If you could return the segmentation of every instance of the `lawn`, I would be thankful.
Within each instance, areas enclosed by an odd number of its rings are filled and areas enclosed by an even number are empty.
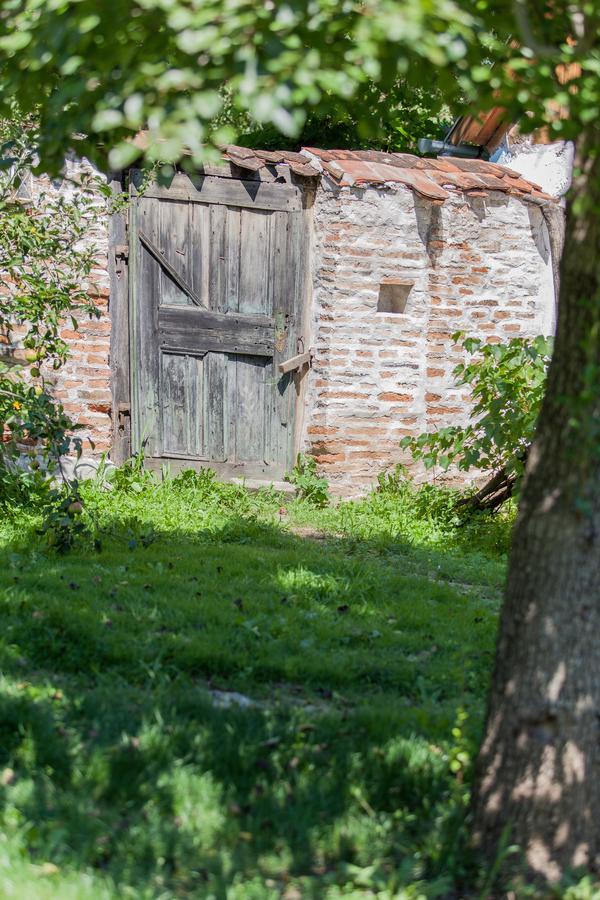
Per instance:
[[[415,493],[396,483],[360,502],[319,508],[266,491],[255,493],[190,474],[157,486],[132,470],[108,492],[86,485],[82,519],[93,528],[96,544],[84,536],[65,554],[51,550],[34,511],[17,511],[0,525],[2,690],[0,696],[0,896],[20,898],[226,898],[230,900],[368,897],[447,897],[470,873],[463,829],[473,748],[481,731],[510,522],[503,518],[458,526],[447,496],[437,491]]]

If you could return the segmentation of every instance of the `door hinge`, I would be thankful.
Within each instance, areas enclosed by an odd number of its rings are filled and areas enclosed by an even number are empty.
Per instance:
[[[120,245],[115,245],[114,250],[115,270],[118,277],[122,272],[129,259],[129,244],[122,244]]]
[[[130,420],[131,414],[130,404],[126,402],[120,402],[117,407],[117,423],[120,431],[125,431]]]

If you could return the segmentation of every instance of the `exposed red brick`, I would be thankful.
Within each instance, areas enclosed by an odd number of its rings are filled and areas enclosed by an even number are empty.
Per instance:
[[[383,392],[378,395],[378,400],[388,402],[408,402],[412,399],[411,395],[392,392]]]

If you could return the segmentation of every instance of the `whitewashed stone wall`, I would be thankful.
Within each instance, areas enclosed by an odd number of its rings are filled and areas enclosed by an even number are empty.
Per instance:
[[[351,496],[364,492],[380,472],[400,462],[410,463],[410,457],[399,449],[400,438],[465,420],[470,397],[453,386],[452,370],[462,357],[450,338],[457,329],[496,343],[517,335],[551,334],[554,327],[554,291],[547,229],[540,207],[497,192],[475,199],[456,193],[441,206],[419,199],[408,188],[340,188],[325,184],[316,197],[314,213],[314,270],[311,341],[315,351],[314,366],[308,377],[303,436],[303,447],[314,456],[337,494]],[[377,312],[380,284],[386,280],[413,280],[404,313],[393,314]]]
[[[574,156],[574,143],[564,141],[547,144],[535,143],[531,136],[519,136],[519,140],[513,139],[499,149],[493,157],[493,160],[518,172],[525,178],[540,185],[544,191],[558,198],[564,197],[571,184]]]

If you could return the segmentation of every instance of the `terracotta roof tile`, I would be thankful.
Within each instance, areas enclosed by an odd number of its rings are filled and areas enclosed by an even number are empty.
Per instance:
[[[319,170],[303,157],[303,162],[301,163],[291,159],[284,160],[289,166],[292,172],[297,175],[307,177],[313,177],[320,174]]]
[[[371,150],[324,149],[308,147],[299,152],[255,149],[231,144],[222,148],[223,157],[244,171],[260,173],[261,169],[275,165],[287,165],[294,174],[301,177],[316,178],[322,173],[332,178],[341,186],[399,183],[435,203],[441,203],[450,196],[449,190],[462,191],[471,196],[485,196],[491,191],[499,191],[539,205],[559,201],[542,190],[539,185],[507,167],[480,159],[446,156],[434,159],[417,157],[412,154]],[[147,132],[140,132],[133,141],[142,151],[148,144]]]
[[[429,169],[433,169],[441,172],[456,173],[462,171],[452,162],[445,158],[437,158],[433,159],[427,159],[419,160]]]
[[[239,146],[235,145],[229,145],[225,148],[225,152],[227,156],[233,155],[240,158],[249,158],[255,156],[255,151],[252,149]]]
[[[428,171],[427,176],[432,179],[438,184],[443,185],[451,185],[462,190],[469,190],[475,188],[481,189],[485,186],[482,179],[475,175],[470,175],[469,173],[436,171]]]
[[[442,201],[446,199],[450,196],[448,192],[437,184],[425,172],[410,170],[402,172],[402,177],[397,176],[395,180],[401,181],[406,184],[412,186],[415,192],[428,199]]]
[[[235,165],[243,169],[255,172],[264,166],[264,161],[257,158],[254,154],[251,156],[241,156],[228,150],[227,155],[228,159]]]
[[[510,178],[505,175],[504,179],[509,185],[511,192],[513,191],[527,193],[532,193],[533,187],[529,182],[522,178]]]
[[[341,186],[382,185],[392,183],[401,184],[434,203],[444,202],[450,195],[449,190],[463,191],[470,196],[486,196],[491,191],[498,191],[538,203],[550,202],[554,199],[517,173],[506,167],[483,160],[458,157],[422,158],[410,154],[369,150],[344,150],[312,148],[303,148],[302,152],[256,150],[229,144],[223,151],[225,158],[240,168],[254,172],[270,165],[287,165],[294,174],[303,177],[317,177],[322,171]]]
[[[525,199],[533,198],[540,201],[555,201],[556,203],[556,198],[544,191],[534,188],[530,195]]]
[[[494,174],[500,177],[505,174],[511,171],[505,167],[485,160],[447,156],[442,159],[449,161],[460,170],[477,174]]]
[[[409,168],[425,168],[429,160],[425,160],[410,154],[395,152],[392,155],[397,164]]]
[[[277,164],[285,161],[285,153],[281,151],[268,151],[258,149],[254,151],[255,156],[271,164]]]
[[[329,162],[336,158],[332,153],[328,151],[310,147],[304,148],[305,152],[309,153],[315,156],[325,162]]]

